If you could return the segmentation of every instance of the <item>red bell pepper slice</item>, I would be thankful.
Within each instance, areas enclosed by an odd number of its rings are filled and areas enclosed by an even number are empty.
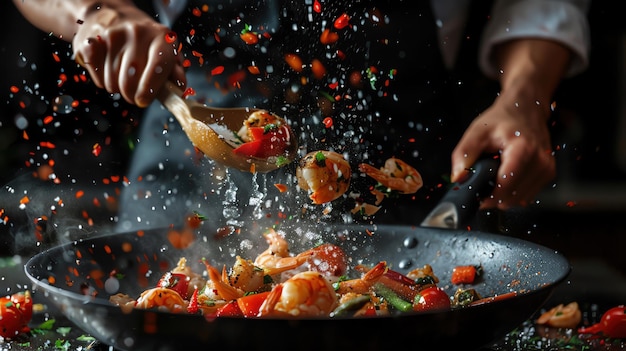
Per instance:
[[[242,144],[233,150],[234,153],[240,155],[248,157],[265,158],[273,156],[278,156],[284,154],[288,147],[291,136],[290,130],[288,126],[283,126],[267,130],[263,127],[250,127],[249,129],[252,136],[252,140]]]
[[[216,314],[217,317],[242,317],[249,318],[258,316],[261,306],[269,294],[270,292],[268,291],[244,296],[229,302],[218,310]]]
[[[175,291],[184,299],[186,299],[188,295],[189,281],[187,275],[182,273],[178,273],[166,272],[158,282],[156,287],[167,288]]]
[[[243,313],[240,309],[236,300],[232,300],[225,305],[219,308],[215,315],[218,317],[243,317]]]
[[[248,295],[237,299],[237,303],[244,317],[257,317],[259,313],[261,306],[266,299],[270,292],[268,291],[255,294]]]

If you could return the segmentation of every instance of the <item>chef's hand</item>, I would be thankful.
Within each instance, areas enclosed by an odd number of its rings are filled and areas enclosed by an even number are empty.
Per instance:
[[[132,3],[94,9],[86,14],[72,41],[76,61],[87,70],[95,85],[112,93],[120,93],[123,98],[130,103],[145,107],[150,104],[166,81],[175,82],[181,86],[186,85],[185,73],[178,52],[178,41],[169,28],[157,22],[147,14],[135,7]]]
[[[453,171],[452,181],[458,181],[476,161],[481,154],[500,154],[500,166],[497,173],[497,180],[496,185],[490,197],[485,198],[481,204],[481,208],[496,208],[505,209],[517,206],[524,206],[531,202],[539,191],[556,176],[556,169],[555,160],[552,152],[550,137],[546,121],[547,113],[530,101],[524,104],[517,105],[501,95],[492,105],[473,121],[452,153]]]
[[[499,153],[502,159],[497,174],[496,184],[492,194],[483,200],[481,208],[498,208],[503,210],[517,206],[525,206],[530,203],[546,184],[556,177],[556,167],[548,127],[553,93],[567,70],[570,57],[569,49],[554,41],[539,39],[518,39],[498,45],[493,56],[500,73],[499,77],[501,92],[492,105],[475,119],[465,132],[452,154],[452,171],[451,180],[455,182],[460,180],[481,155]]]

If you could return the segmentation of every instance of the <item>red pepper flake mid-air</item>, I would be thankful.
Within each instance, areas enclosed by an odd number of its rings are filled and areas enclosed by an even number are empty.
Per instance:
[[[189,96],[194,96],[196,94],[194,89],[190,87],[187,87],[183,93],[182,98],[184,99]]]
[[[211,70],[211,74],[212,76],[219,75],[223,73],[225,69],[224,66],[217,66]]]
[[[102,148],[100,144],[99,143],[95,143],[93,146],[92,150],[92,154],[97,157],[99,156],[102,150]]]
[[[319,13],[321,13],[322,9],[321,3],[317,0],[315,0],[313,4],[313,8],[314,12]]]
[[[333,121],[332,117],[325,117],[322,122],[326,128],[331,128],[333,125]]]
[[[348,26],[349,24],[350,17],[345,13],[344,13],[338,17],[334,22],[334,27],[337,29],[342,29]]]
[[[172,31],[169,32],[165,34],[165,39],[168,44],[170,44],[175,42],[177,38],[177,36],[176,32]]]

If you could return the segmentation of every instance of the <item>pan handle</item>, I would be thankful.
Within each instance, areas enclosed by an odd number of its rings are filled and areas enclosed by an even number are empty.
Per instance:
[[[480,159],[472,166],[468,175],[462,180],[451,185],[450,189],[444,195],[437,205],[422,222],[420,226],[456,229],[465,226],[475,216],[480,204],[480,200],[489,195],[495,186],[497,171],[500,163],[499,156],[485,156]]]

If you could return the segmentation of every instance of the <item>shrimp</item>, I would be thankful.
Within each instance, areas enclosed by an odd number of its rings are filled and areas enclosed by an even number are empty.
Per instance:
[[[223,269],[221,276],[216,268],[212,266],[205,260],[203,260],[207,270],[210,279],[206,283],[204,294],[213,299],[220,300],[235,300],[245,294],[245,292],[230,285],[228,277]]]
[[[235,264],[234,264],[228,279],[229,284],[234,287],[242,290],[246,292],[251,292],[259,290],[264,284],[265,271],[261,268],[255,265],[253,261],[241,258],[241,257],[237,255]]]
[[[264,127],[270,125],[277,127],[279,127],[287,123],[279,117],[267,111],[263,110],[258,110],[251,113],[249,117],[243,123],[243,125],[237,134],[243,141],[248,142],[254,139],[250,132],[250,128],[255,127]]]
[[[545,324],[552,327],[559,328],[575,328],[581,321],[582,315],[577,302],[572,302],[566,305],[560,304],[545,312],[536,320],[536,324]]]
[[[330,151],[315,151],[309,153],[299,161],[299,164],[296,170],[296,175],[299,187],[309,192],[309,198],[316,204],[323,204],[335,200],[344,194],[348,189],[350,184],[351,170],[349,163],[340,154]]]
[[[350,292],[360,294],[367,294],[376,282],[378,282],[388,269],[385,261],[381,261],[371,269],[368,271],[360,278],[342,281],[338,283],[337,293],[341,294],[345,294]]]
[[[296,317],[319,316],[328,316],[338,305],[338,299],[337,295],[329,281],[320,273],[311,271],[304,271],[296,274],[292,277],[284,282],[275,286],[269,294],[261,306],[259,314],[260,317],[275,316],[292,316]]]
[[[168,288],[157,287],[150,289],[144,291],[137,300],[135,306],[137,308],[149,309],[152,308],[166,309],[171,312],[185,312],[188,304],[176,291]]]
[[[315,253],[309,250],[295,256],[290,256],[288,245],[287,241],[276,231],[271,229],[263,234],[269,246],[264,252],[257,256],[254,262],[254,265],[262,268],[267,275],[274,275],[297,267],[305,263],[308,258],[312,256]]]
[[[423,185],[421,174],[417,170],[398,158],[393,157],[386,160],[384,167],[378,169],[368,164],[363,163],[359,165],[359,170],[371,177],[390,190],[394,190],[399,192],[402,194],[411,194],[417,192]]]

